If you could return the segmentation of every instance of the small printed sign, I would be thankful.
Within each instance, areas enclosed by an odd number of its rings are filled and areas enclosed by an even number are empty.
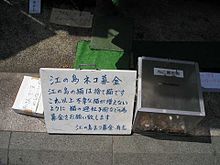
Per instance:
[[[41,13],[41,0],[29,0],[29,13],[32,14],[37,14]]]
[[[184,74],[183,70],[173,69],[158,68],[154,68],[154,75],[160,76],[175,77],[180,78],[184,78]]]
[[[41,92],[41,88],[40,79],[38,78],[28,76],[24,76],[24,78],[21,85],[16,98],[14,104],[12,108],[13,109],[18,113],[27,114],[27,115],[43,117],[43,110]]]
[[[220,73],[216,73],[204,72],[200,72],[200,74],[201,84],[202,88],[209,90],[207,89],[214,90],[218,90],[219,92],[220,88]]]
[[[45,119],[45,120],[48,133],[75,134],[131,134],[133,113],[136,82],[136,71],[108,70],[85,70],[41,68],[40,70],[40,74],[42,86],[42,91]]]

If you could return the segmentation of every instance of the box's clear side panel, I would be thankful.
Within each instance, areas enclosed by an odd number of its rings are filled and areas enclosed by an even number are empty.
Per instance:
[[[136,103],[134,115],[133,122],[132,130],[135,131],[137,124],[139,121],[138,122],[138,117],[137,117],[139,113],[139,111],[138,111],[141,107],[141,80],[142,82],[141,78],[142,70],[141,72],[142,64],[142,59],[140,56],[138,59],[138,74],[137,87],[136,94],[137,92],[136,99]]]
[[[198,89],[198,85],[196,75],[195,65],[189,64],[180,64],[180,63],[157,61],[143,60],[142,63],[142,103],[141,101],[143,107],[151,108],[166,109],[184,111],[200,112],[200,107]]]

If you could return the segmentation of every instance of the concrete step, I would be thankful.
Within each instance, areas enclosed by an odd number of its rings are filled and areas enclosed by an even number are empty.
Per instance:
[[[214,137],[210,143],[204,143],[185,141],[165,140],[161,140],[145,136],[138,135],[126,136],[114,136],[80,135],[50,135],[46,133],[10,132],[4,132],[0,131],[0,165],[7,164],[11,165],[16,164],[20,165],[27,164],[37,165],[38,164],[52,165],[65,164],[85,164],[94,165],[98,164],[115,165],[125,165],[129,164],[134,165],[138,164],[139,165],[151,164],[156,165],[174,165],[178,164],[183,165],[187,164],[192,165],[198,164],[201,165],[218,165],[220,162],[220,137]]]
[[[213,136],[202,137],[191,137],[162,135],[158,134],[157,136],[147,135],[146,136],[135,134],[128,136],[82,135],[49,135],[46,131],[44,121],[40,119],[15,113],[11,108],[24,75],[35,76],[39,76],[38,74],[28,73],[18,73],[0,72],[0,128],[0,164],[53,164],[126,164],[152,164],[156,165],[165,164],[196,164],[212,165],[220,163],[220,133],[219,129],[220,123],[218,118],[212,118],[211,122],[211,126],[217,130]],[[218,94],[213,95],[209,93],[205,98],[210,109],[218,108]],[[211,102],[215,99],[215,103]]]
[[[24,75],[36,76],[40,76],[39,75],[38,73],[22,73],[4,72],[0,72],[0,100],[1,98],[0,107],[0,130],[11,131],[17,131],[40,132],[46,132],[46,130],[45,125],[43,120],[33,117],[18,114],[14,112],[11,108],[13,104],[20,86]],[[210,136],[210,129],[214,129],[217,130],[214,134],[216,135],[220,135],[220,131],[218,131],[219,128],[220,130],[220,117],[219,119],[220,113],[219,109],[220,103],[220,94],[218,93],[204,93],[204,98],[206,113],[207,117],[205,118],[203,123],[195,130],[195,135],[200,136]]]

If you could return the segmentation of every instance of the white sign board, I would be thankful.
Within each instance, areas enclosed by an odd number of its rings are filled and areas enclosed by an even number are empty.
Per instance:
[[[216,73],[204,72],[200,72],[201,86],[207,90],[218,90],[219,92],[220,88],[220,73]]]
[[[133,112],[136,83],[136,71],[108,70],[85,70],[41,68],[40,72],[45,120],[48,133],[78,134],[131,134]]]
[[[37,14],[41,13],[41,0],[29,0],[29,13],[32,14]]]
[[[43,117],[43,110],[41,92],[41,88],[40,79],[35,77],[25,76],[20,87],[14,103],[12,109],[14,110],[18,113],[20,113],[34,116]]]

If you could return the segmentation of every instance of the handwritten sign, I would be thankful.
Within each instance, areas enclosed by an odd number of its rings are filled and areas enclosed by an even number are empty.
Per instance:
[[[102,70],[103,71],[93,70],[58,69],[41,68],[40,72],[42,87],[42,91],[45,119],[45,120],[48,133],[85,134],[130,134],[131,132],[135,92],[136,78],[136,71]]]
[[[29,13],[32,14],[37,14],[41,13],[41,0],[29,0]]]
[[[53,23],[61,25],[65,25],[69,26],[78,27],[91,28],[92,26],[93,15],[89,12],[81,11],[83,12],[76,10],[69,10],[53,8],[50,19],[50,22]]]
[[[216,73],[204,72],[200,72],[201,86],[207,90],[209,89],[212,90],[218,90],[219,92],[220,88],[220,73]]]
[[[14,109],[16,112],[24,114],[36,116],[43,117],[43,111],[41,93],[41,88],[40,79],[38,78],[28,76],[24,76],[24,78],[21,85],[14,103],[12,109]],[[39,105],[40,102],[40,107]]]

